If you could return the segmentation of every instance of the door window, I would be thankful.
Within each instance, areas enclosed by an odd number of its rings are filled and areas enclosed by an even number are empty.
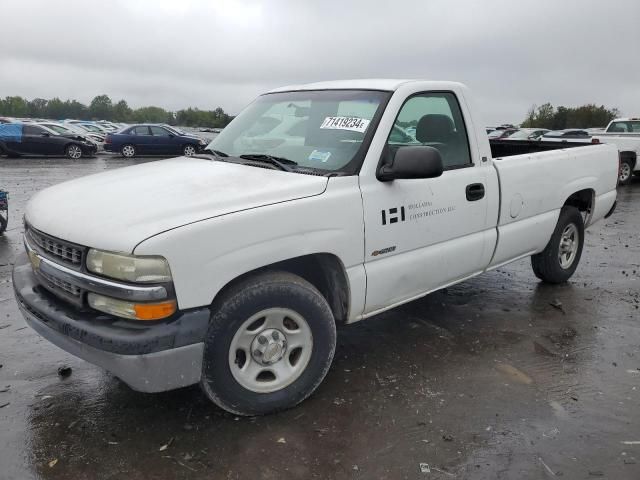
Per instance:
[[[45,131],[39,127],[30,125],[24,125],[23,130],[23,135],[26,135],[37,136],[42,134],[46,132]]]
[[[139,127],[134,127],[131,132],[133,135],[146,136],[150,135],[149,128],[150,127],[144,126],[137,126]]]
[[[387,141],[390,154],[394,155],[398,148],[408,145],[424,145],[434,147],[440,152],[445,170],[470,166],[472,162],[466,129],[458,102],[454,94],[449,92],[434,92],[415,95],[407,100],[401,109]]]
[[[158,136],[167,137],[171,136],[169,132],[163,128],[155,126],[151,126],[150,128],[153,136]]]

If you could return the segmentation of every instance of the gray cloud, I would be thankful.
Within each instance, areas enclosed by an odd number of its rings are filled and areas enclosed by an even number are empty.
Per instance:
[[[260,92],[282,85],[332,79],[369,77],[418,78],[462,81],[472,87],[487,124],[521,120],[531,104],[550,101],[556,105],[577,105],[589,102],[618,107],[626,114],[640,114],[640,64],[637,52],[640,42],[640,3],[636,0],[605,2],[598,0],[457,0],[336,1],[149,0],[123,1],[72,0],[68,1],[25,0],[3,4],[3,47],[0,51],[0,95],[75,98],[85,102],[103,92],[115,99],[125,98],[132,106],[155,104],[171,109],[193,106],[207,109],[220,106],[234,114]]]

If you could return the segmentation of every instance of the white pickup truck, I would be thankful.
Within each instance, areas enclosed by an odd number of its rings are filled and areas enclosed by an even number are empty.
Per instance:
[[[612,144],[616,146],[620,153],[620,165],[619,180],[620,184],[625,185],[629,184],[632,180],[633,174],[640,175],[640,141],[640,118],[620,118],[611,121],[603,133],[598,134],[592,137],[592,143],[601,143]]]
[[[353,323],[529,255],[535,276],[554,284],[570,279],[582,255],[585,228],[612,213],[615,206],[619,154],[614,146],[592,145],[530,153],[536,142],[495,147],[493,157],[482,119],[477,117],[469,90],[459,83],[407,80],[354,80],[285,87],[260,96],[211,142],[205,154],[137,165],[66,182],[39,192],[28,204],[25,215],[25,254],[15,263],[13,282],[18,303],[29,326],[61,348],[111,372],[138,391],[157,392],[199,383],[208,397],[222,408],[239,415],[263,414],[294,406],[311,395],[330,369],[336,343],[336,323]]]

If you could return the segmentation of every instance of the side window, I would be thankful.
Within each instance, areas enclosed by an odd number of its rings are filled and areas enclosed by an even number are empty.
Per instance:
[[[449,92],[435,92],[420,94],[409,98],[402,107],[387,141],[391,154],[395,153],[398,148],[405,145],[425,145],[433,147],[440,151],[445,169],[461,168],[472,165],[470,151],[466,129],[458,102],[454,94]]]
[[[141,136],[147,135],[146,136],[150,135],[149,128],[150,127],[144,126],[139,126],[132,129],[131,134]]]
[[[45,132],[42,129],[36,126],[30,125],[24,125],[23,128],[23,135],[39,136],[40,135]]]
[[[149,127],[153,136],[162,136],[167,137],[170,135],[168,131],[163,128],[155,126],[150,126],[152,127]]]

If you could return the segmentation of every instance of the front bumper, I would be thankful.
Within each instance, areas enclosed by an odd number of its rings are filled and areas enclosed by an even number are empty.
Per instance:
[[[26,254],[21,254],[16,261],[13,272],[13,283],[17,302],[28,325],[45,338],[62,349],[74,355],[111,372],[135,390],[145,392],[160,392],[199,383],[201,375],[204,340],[209,322],[210,312],[208,308],[203,308],[180,312],[166,320],[147,323],[129,321],[91,310],[85,311],[58,299],[38,284],[30,262]]]

